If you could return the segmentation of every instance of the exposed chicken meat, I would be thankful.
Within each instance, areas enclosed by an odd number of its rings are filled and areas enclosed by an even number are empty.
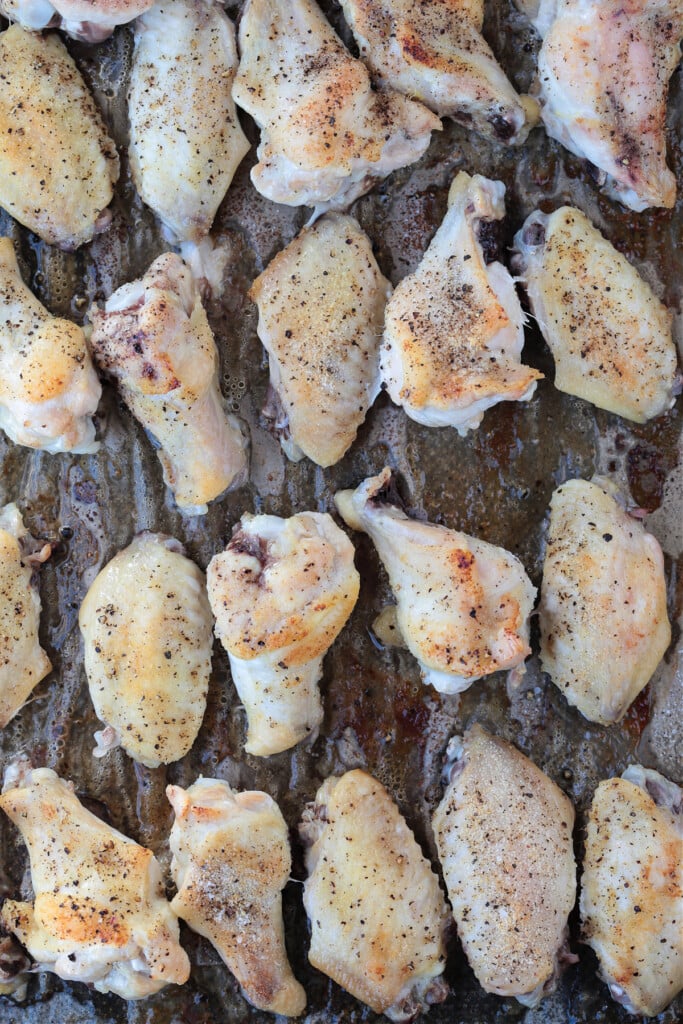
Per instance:
[[[74,62],[59,37],[53,33],[43,37],[13,24],[0,38],[0,67],[3,71],[0,92],[0,205],[22,224],[50,243],[72,250],[88,240],[109,221],[108,207],[119,172],[119,162],[115,145],[106,133],[101,116]]]
[[[533,312],[556,361],[555,387],[639,423],[662,414],[673,406],[677,358],[672,336],[672,315],[624,256],[609,243],[579,209],[564,206],[549,216],[538,211],[532,213],[514,239],[517,252],[515,265],[527,289]]]
[[[93,307],[89,314],[93,324],[91,346],[96,364],[117,382],[127,407],[161,445],[158,454],[164,470],[164,480],[173,492],[178,507],[187,514],[205,514],[208,503],[228,489],[242,485],[247,473],[246,441],[237,419],[227,412],[218,384],[218,353],[194,277],[180,257],[169,252],[157,258],[142,279],[123,286],[108,299],[103,310]]]
[[[524,317],[511,276],[500,262],[486,264],[478,233],[483,224],[505,217],[503,183],[460,172],[450,186],[448,211],[416,271],[401,281],[387,305],[381,359],[382,375],[393,401],[403,406],[410,417],[429,426],[455,426],[461,434],[480,425],[485,410],[503,400],[530,400],[541,373],[519,363],[524,340]]]
[[[498,671],[522,666],[529,653],[529,620],[536,592],[518,559],[503,549],[439,525],[409,519],[388,493],[392,472],[386,467],[379,476],[367,479],[357,489],[338,492],[335,499],[340,514],[349,526],[369,534],[387,571],[396,601],[396,623],[406,644],[418,661],[425,681],[440,691],[453,694],[464,690],[481,677]]]
[[[6,900],[0,911],[1,923],[22,942],[41,970],[49,970],[66,980],[92,983],[99,992],[113,992],[127,999],[143,998],[171,983],[182,984],[190,977],[189,961],[178,941],[178,922],[165,897],[160,865],[153,854],[84,809],[70,785],[48,768],[33,769],[14,764],[7,770],[0,806],[20,830],[29,852],[34,899],[32,903]]]
[[[263,756],[286,750],[316,731],[324,715],[317,684],[321,674],[323,657],[341,630],[355,605],[359,590],[359,577],[353,563],[354,547],[328,514],[306,512],[284,519],[269,515],[244,515],[226,550],[213,558],[207,569],[208,596],[216,619],[216,634],[228,652],[233,680],[248,714],[247,752]]]
[[[305,844],[308,876],[304,889],[304,903],[311,926],[310,962],[377,1012],[384,1012],[392,1021],[411,1021],[433,1003],[441,1002],[449,993],[442,976],[446,958],[445,935],[448,912],[437,878],[390,795],[379,782],[360,769],[326,781],[304,813],[300,831]]]
[[[353,218],[331,212],[301,232],[285,250],[280,252],[253,284],[249,294],[259,307],[258,333],[269,354],[271,385],[277,395],[276,406],[282,413],[282,419],[275,424],[288,457],[297,460],[305,455],[324,468],[338,462],[353,442],[355,436],[379,390],[379,339],[382,328],[385,302],[392,289],[376,264],[369,239]]]
[[[306,1005],[305,992],[292,973],[285,946],[281,893],[291,873],[291,858],[287,826],[276,803],[265,792],[233,792],[225,781],[201,778],[187,790],[171,785],[166,791],[176,815],[169,842],[173,857],[171,868],[178,891],[171,904],[176,913],[196,931],[210,940],[239,982],[246,999],[257,1008],[288,1016],[300,1016]]]
[[[127,24],[151,6],[152,0],[0,0],[0,13],[31,31],[38,31],[48,28],[58,28],[73,38],[93,43],[106,39],[118,25]]]
[[[106,737],[96,733],[96,738],[117,740],[130,756],[151,768],[178,760],[190,750],[203,720],[211,668],[212,620],[203,574],[176,540],[159,534],[143,533],[109,562],[95,578],[80,608],[79,623],[84,640],[85,665],[91,696],[98,717],[110,728]]]
[[[253,116],[262,131],[258,163],[251,173],[255,187],[269,199],[283,204],[315,206],[318,210],[345,207],[393,171],[418,161],[428,147],[431,132],[440,128],[440,121],[425,107],[394,92],[374,92],[364,63],[352,58],[313,0],[247,0],[239,27],[240,65],[232,91],[237,104]]]

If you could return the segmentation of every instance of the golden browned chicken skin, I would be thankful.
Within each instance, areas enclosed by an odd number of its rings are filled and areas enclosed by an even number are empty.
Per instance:
[[[225,781],[201,778],[187,790],[170,785],[166,792],[176,814],[169,841],[173,857],[171,868],[178,891],[171,904],[176,913],[196,931],[210,940],[239,982],[246,999],[257,1008],[288,1016],[300,1016],[306,1005],[306,994],[291,972],[285,945],[281,892],[291,873],[291,858],[287,826],[276,803],[264,792],[234,792]]]
[[[72,249],[90,240],[109,220],[108,208],[119,173],[119,161],[115,145],[106,133],[101,116],[73,60],[56,33],[41,36],[14,25],[0,35],[0,68],[3,72],[0,93],[0,205],[22,224],[49,243]]]

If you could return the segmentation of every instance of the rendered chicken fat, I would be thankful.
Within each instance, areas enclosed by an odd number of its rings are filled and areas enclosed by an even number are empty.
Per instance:
[[[446,999],[448,987],[442,979],[446,956],[445,935],[448,913],[436,876],[389,794],[379,782],[363,771],[354,770],[338,778],[328,778],[304,813],[300,833],[305,844],[308,875],[304,888],[304,903],[311,927],[310,962],[377,1012],[383,1012],[393,1021],[411,1021],[428,1006]]]
[[[611,995],[631,1014],[657,1016],[683,988],[683,792],[658,773],[633,764],[619,777],[601,782],[596,790],[588,820],[580,906],[584,938],[599,957],[601,977],[607,982]]]
[[[678,0],[558,0],[540,3],[535,24],[546,33],[539,55],[537,84],[543,122],[549,135],[580,157],[584,157],[602,172],[609,193],[633,210],[641,211],[651,207],[673,208],[676,200],[676,178],[666,164],[666,115],[668,83],[680,59],[680,41],[683,34],[683,4]]]
[[[48,768],[30,769],[24,764],[14,764],[7,769],[0,807],[19,828],[29,851],[34,902],[5,901],[0,910],[1,924],[22,942],[41,970],[50,970],[65,980],[89,983],[102,993],[113,992],[125,999],[139,999],[154,993],[170,983],[183,984],[191,973],[188,959],[178,940],[179,924],[165,897],[161,869],[153,854],[87,811],[75,795],[72,787]]]
[[[396,601],[396,622],[406,644],[419,663],[425,681],[444,693],[454,694],[464,690],[481,677],[497,671],[520,667],[529,653],[529,619],[536,592],[518,559],[503,549],[439,525],[409,519],[389,494],[391,471],[386,467],[379,476],[368,479],[355,490],[338,492],[334,500],[343,519],[349,526],[369,534],[387,571]]]
[[[177,239],[198,242],[209,232],[217,210],[249,145],[241,128],[230,91],[238,63],[233,25],[215,0],[162,0],[135,22],[135,44],[129,98],[131,172],[139,194]]]
[[[484,135],[506,143],[522,143],[538,117],[537,104],[529,98],[517,95],[481,34],[484,16],[484,0],[432,0],[427,4],[400,0],[341,0],[346,19],[354,34],[362,56],[374,74],[380,76],[382,83],[424,103],[442,117],[449,116]]]
[[[380,388],[378,349],[386,300],[392,289],[377,267],[369,240],[353,218],[331,212],[301,232],[293,242],[275,258],[253,284],[249,295],[259,307],[258,333],[269,355],[272,396],[265,412],[272,417],[286,454],[294,461],[306,455],[323,468],[338,462],[350,446]]]
[[[0,729],[4,728],[25,703],[32,690],[51,670],[51,662],[40,645],[38,635],[41,606],[37,585],[33,577],[37,566],[46,560],[52,551],[50,545],[34,541],[24,526],[20,512],[15,504],[9,504],[0,509]]]
[[[673,406],[677,359],[672,334],[672,316],[625,257],[607,241],[580,210],[564,206],[550,215],[533,212],[515,237],[515,267],[527,289],[534,316],[555,358],[555,387],[638,423],[660,415]]]
[[[257,190],[278,204],[315,206],[317,210],[345,207],[394,170],[416,162],[428,148],[431,132],[440,128],[440,122],[426,107],[391,91],[374,92],[364,63],[352,58],[313,0],[247,0],[240,20],[239,37],[241,59],[233,90],[234,101],[255,119],[262,131],[257,164],[250,175]]]
[[[73,249],[88,241],[108,222],[109,214],[105,212],[113,194],[113,186],[119,176],[119,161],[114,143],[107,135],[99,112],[76,66],[59,37],[53,33],[43,37],[13,25],[0,35],[0,67],[2,71],[2,88],[0,92],[0,205],[22,224],[51,244]]]
[[[287,826],[276,803],[267,794],[259,792],[234,793],[225,781],[201,778],[187,790],[171,785],[166,790],[176,816],[168,841],[173,855],[171,869],[178,891],[171,904],[176,913],[196,931],[210,940],[239,982],[246,999],[257,1008],[288,1016],[299,1016],[306,1006],[305,992],[293,976],[286,954],[281,893],[290,876],[291,859]]]
[[[541,631],[541,660],[543,668],[566,697],[586,718],[606,725],[619,721],[651,677],[670,642],[671,632],[667,615],[666,584],[662,552],[656,539],[622,509],[605,484],[571,479],[553,493],[539,612]]]
[[[317,684],[322,672],[322,659],[348,619],[359,594],[359,577],[353,563],[354,547],[328,514],[305,512],[286,519],[268,515],[244,515],[226,550],[213,558],[206,572],[209,598],[216,621],[216,634],[228,652],[233,680],[248,714],[247,752],[264,756],[287,749],[316,732],[324,714]]]
[[[576,897],[576,870],[571,839],[575,813],[569,800],[547,776],[513,746],[474,725],[462,738],[452,739],[448,752],[454,758],[449,785],[433,818],[433,829],[458,933],[475,974],[485,990],[503,996],[514,996],[527,1006],[534,1006],[555,986],[561,958],[565,956],[567,919]]]
[[[486,264],[477,233],[482,225],[505,216],[503,183],[460,172],[453,181],[449,194],[449,210],[416,271],[401,281],[387,305],[381,357],[381,372],[393,402],[403,406],[410,417],[428,426],[455,426],[461,434],[480,425],[485,410],[503,400],[530,400],[542,373],[519,363],[524,340],[524,316],[509,272],[498,262]]]
[[[92,453],[98,450],[92,416],[96,412],[101,393],[101,387],[93,366],[83,330],[70,321],[52,316],[35,297],[22,280],[12,242],[9,238],[0,238],[0,426],[14,443],[53,453],[70,452],[75,454]]]
[[[115,379],[129,409],[160,443],[159,456],[164,472],[164,480],[173,492],[177,505],[186,514],[205,514],[209,503],[229,488],[241,486],[247,474],[247,443],[237,418],[227,412],[218,381],[219,360],[215,342],[200,297],[197,281],[180,257],[169,252],[157,258],[142,279],[123,286],[108,299],[103,310],[92,307],[89,315],[94,327],[91,339],[92,355],[100,369]]]
[[[97,715],[109,728],[96,736],[101,747],[95,752],[101,756],[116,740],[130,756],[151,768],[178,760],[190,750],[199,730],[204,714],[211,667],[212,619],[202,572],[184,555],[182,545],[165,535],[143,533],[108,563],[93,582],[80,608],[79,623],[84,640],[86,672],[91,696]]]

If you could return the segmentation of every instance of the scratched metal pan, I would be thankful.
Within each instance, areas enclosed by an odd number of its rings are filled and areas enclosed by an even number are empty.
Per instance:
[[[77,622],[78,607],[94,574],[141,529],[161,530],[178,537],[202,567],[222,548],[241,512],[259,510],[286,516],[303,509],[332,510],[332,494],[389,464],[399,472],[410,507],[429,518],[472,533],[518,553],[536,585],[540,582],[546,510],[552,490],[565,478],[606,472],[630,489],[635,503],[654,512],[649,522],[665,548],[672,622],[681,613],[681,527],[676,512],[680,409],[649,425],[635,426],[554,390],[552,361],[542,340],[530,327],[524,359],[547,374],[531,402],[503,404],[486,413],[482,426],[467,436],[418,426],[381,395],[349,454],[331,470],[289,463],[258,420],[267,385],[267,366],[255,332],[257,312],[246,297],[250,282],[302,227],[308,211],[275,206],[255,193],[248,177],[255,157],[252,147],[218,215],[217,231],[232,252],[228,286],[209,314],[221,350],[223,391],[252,430],[252,473],[248,486],[212,506],[204,518],[183,519],[172,505],[151,443],[106,385],[98,417],[102,448],[96,456],[49,456],[0,440],[0,500],[17,500],[33,533],[56,542],[55,554],[41,572],[42,641],[56,668],[0,737],[2,766],[20,750],[69,778],[112,824],[153,850],[168,869],[167,837],[173,816],[163,793],[168,782],[190,785],[201,772],[244,788],[263,788],[277,799],[293,832],[294,880],[285,891],[286,930],[294,969],[308,992],[308,1023],[374,1021],[376,1016],[306,964],[307,926],[301,902],[302,853],[294,830],[301,811],[327,776],[361,764],[388,786],[426,852],[435,859],[428,818],[440,795],[440,765],[449,734],[477,719],[514,742],[565,789],[578,810],[577,848],[594,786],[638,757],[681,781],[681,679],[674,680],[672,657],[619,726],[604,728],[587,722],[568,705],[531,659],[525,683],[510,703],[501,674],[471,687],[456,712],[453,702],[421,684],[414,660],[403,651],[378,649],[367,630],[389,596],[387,580],[366,537],[354,535],[362,586],[357,609],[324,664],[325,721],[316,743],[264,760],[243,754],[245,719],[229,675],[226,655],[216,645],[206,718],[192,752],[180,762],[153,770],[136,765],[119,750],[98,761],[92,757],[95,718],[86,687]],[[599,195],[582,165],[536,129],[523,149],[506,151],[448,123],[419,165],[393,175],[352,209],[373,241],[382,271],[395,283],[414,267],[444,214],[449,183],[459,168],[504,180],[509,213],[499,236],[503,253],[529,211],[574,202],[631,258],[672,308],[680,310],[683,285],[683,201],[672,211],[632,214]],[[81,322],[89,304],[141,273],[165,246],[152,216],[135,195],[126,164],[126,92],[133,37],[127,28],[97,47],[67,43],[90,84],[124,158],[110,230],[72,255],[48,247],[0,213],[0,231],[14,237],[27,280],[52,311]],[[0,1021],[20,1024],[233,1024],[273,1019],[246,1005],[234,980],[207,942],[183,927],[182,938],[193,964],[191,980],[130,1005],[46,974],[32,978],[24,1005],[0,997]],[[577,916],[572,916],[572,939],[581,961],[566,972],[557,991],[535,1011],[482,992],[453,938],[446,974],[454,994],[426,1016],[434,1024],[621,1022],[629,1020],[596,978],[595,956],[578,942]],[[529,87],[537,46],[533,32],[508,0],[487,4],[485,33],[518,89]],[[0,822],[0,897],[30,893],[26,851],[7,819]],[[671,82],[669,154],[683,196],[683,86],[680,69]],[[672,1024],[683,1014],[680,998],[658,1020]],[[325,9],[344,33],[339,7],[328,4]],[[245,128],[254,143],[258,131],[245,117]]]

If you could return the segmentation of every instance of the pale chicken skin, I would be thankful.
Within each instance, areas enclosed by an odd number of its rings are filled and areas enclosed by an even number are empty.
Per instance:
[[[41,36],[13,25],[0,35],[0,67],[2,71],[2,87],[0,91],[0,205],[19,222],[50,244],[71,250],[88,241],[109,222],[108,208],[119,173],[119,161],[115,145],[107,134],[100,114],[75,63],[57,34]]]
[[[307,737],[316,735],[324,714],[318,688],[323,658],[350,616],[359,594],[359,576],[354,566],[354,546],[328,514],[303,512],[286,519],[270,515],[243,515],[225,551],[214,556],[207,569],[208,596],[216,622],[216,634],[229,655],[233,681],[247,712],[248,732],[245,750],[263,757],[288,749]]]
[[[103,310],[93,307],[89,314],[93,327],[91,346],[94,360],[101,371],[116,381],[127,407],[160,444],[158,452],[167,486],[172,490],[178,508],[185,514],[205,514],[209,503],[227,490],[243,485],[247,475],[247,442],[236,417],[228,413],[218,383],[219,360],[216,345],[201,299],[198,284],[190,269],[177,254],[165,253],[156,259],[142,279],[123,286],[108,299]]]
[[[586,718],[606,725],[619,721],[653,674],[671,640],[671,631],[667,615],[666,584],[662,551],[656,539],[617,502],[608,484],[574,479],[562,485],[553,494],[539,610],[542,666],[565,696]]]
[[[79,624],[84,639],[85,667],[91,696],[97,715],[108,726],[104,733],[96,733],[99,746],[95,753],[101,756],[118,743],[134,759],[152,768],[178,760],[190,750],[203,720],[211,668],[212,620],[202,571],[186,556],[178,541],[161,534],[142,533],[103,568],[90,587],[79,612]]]
[[[381,373],[391,398],[413,419],[428,426],[454,426],[461,435],[479,425],[486,410],[501,401],[529,401],[542,374],[520,362],[524,339],[524,315],[509,271],[499,262],[486,263],[478,235],[483,225],[504,218],[504,184],[462,172],[457,175],[449,189],[449,210],[415,272],[401,281],[387,305],[381,356]]]
[[[161,0],[135,22],[135,46],[128,99],[131,171],[138,193],[177,240],[199,242],[208,233],[237,168],[250,147],[240,125],[231,92],[238,62],[234,27],[219,4],[213,0]]]
[[[312,226],[305,228],[269,265],[253,284],[249,295],[259,308],[258,334],[269,355],[271,396],[265,412],[272,420],[286,454],[295,461],[305,456],[325,468],[339,461],[352,444],[368,410],[379,392],[379,339],[382,331],[384,307],[392,288],[377,266],[369,239],[352,217],[329,212]]]
[[[529,619],[536,593],[519,559],[503,549],[439,525],[410,519],[397,505],[390,491],[391,471],[386,467],[379,476],[367,479],[357,489],[338,492],[335,499],[339,513],[350,527],[368,533],[387,572],[396,601],[396,622],[404,643],[419,662],[424,681],[443,693],[455,694],[466,689],[475,681],[496,671],[514,669],[523,672],[523,661],[529,654]]]
[[[192,929],[208,939],[240,983],[245,998],[256,1008],[283,1015],[299,1016],[306,1006],[306,994],[292,973],[285,946],[281,893],[291,874],[291,856],[287,826],[277,804],[264,792],[234,792],[225,781],[201,778],[187,790],[170,785],[166,792],[176,816],[168,841],[173,855],[171,869],[178,891],[170,906]]]
[[[11,765],[6,774],[0,807],[20,830],[30,856],[33,902],[5,901],[0,911],[0,921],[27,949],[39,969],[53,972],[64,980],[91,983],[98,992],[113,992],[125,999],[143,998],[172,983],[183,984],[191,973],[188,958],[178,941],[179,923],[166,899],[160,865],[152,853],[87,811],[74,794],[72,785],[47,768],[32,769],[24,763]]]
[[[555,987],[561,959],[566,956],[567,920],[576,898],[576,870],[572,840],[575,809],[557,785],[512,745],[474,725],[462,737],[454,737],[449,746],[449,784],[433,818],[433,831],[459,936],[470,964],[484,990],[503,996],[514,996],[526,1006],[534,1006]]]
[[[82,328],[68,320],[52,316],[23,282],[12,242],[9,238],[0,238],[0,426],[14,443],[50,452],[92,453],[98,450],[92,416],[96,412],[101,393],[101,386],[92,363]]]
[[[29,30],[38,31],[48,28],[58,28],[73,38],[93,43],[99,42],[107,38],[117,26],[130,22],[152,5],[152,0],[0,0],[0,13]]]
[[[387,304],[380,361],[382,376],[392,400],[418,422],[430,427],[454,426],[462,435],[480,425],[484,412],[500,401],[527,401],[536,390],[536,382],[544,375],[519,362],[524,341],[524,316],[509,271],[499,262],[486,264],[478,235],[481,225],[505,217],[505,184],[461,171],[453,182],[449,195],[449,209],[415,272],[402,280]]]
[[[255,187],[270,200],[292,206],[307,205],[317,209],[342,208],[371,189],[376,181],[420,159],[429,145],[431,132],[441,128],[440,120],[423,105],[392,91],[373,92],[369,75],[362,61],[352,58],[313,0],[247,0],[239,27],[240,66],[232,91],[236,103],[252,116],[262,130],[257,164],[250,174]]]
[[[381,83],[422,102],[441,117],[448,116],[492,139],[512,144],[522,143],[538,118],[537,103],[529,97],[519,97],[481,34],[484,17],[484,0],[432,0],[428,3],[414,3],[410,0],[341,0],[343,11],[359,47],[361,56]]]
[[[312,930],[309,960],[316,967],[378,1013],[383,1012],[393,1021],[408,1021],[448,996],[448,987],[442,978],[446,957],[445,934],[449,914],[437,878],[389,793],[378,781],[360,769],[326,781],[304,814],[299,833],[306,847],[307,878],[304,888],[304,904]]]
[[[535,23],[546,32],[538,60],[538,96],[546,132],[575,154],[588,160],[601,172],[609,194],[633,210],[641,211],[651,207],[673,208],[676,200],[676,179],[666,163],[666,111],[669,80],[680,59],[680,41],[683,36],[683,2],[677,0],[558,0],[552,6],[542,3]]]
[[[580,210],[565,205],[550,215],[533,212],[515,237],[516,256],[513,264],[527,290],[534,316],[555,359],[555,387],[640,424],[662,414],[674,405],[677,359],[672,333],[672,315],[625,257],[611,245]]]
[[[683,989],[683,791],[657,772],[633,764],[619,777],[601,782],[596,790],[588,817],[580,906],[584,940],[593,948],[600,962],[600,975],[608,985],[612,997],[630,1013],[654,1017]]]
[[[25,703],[33,689],[51,670],[51,661],[40,645],[38,636],[41,605],[36,578],[36,569],[51,555],[51,545],[34,541],[25,527],[18,507],[12,503],[0,508],[0,728],[4,728]]]

